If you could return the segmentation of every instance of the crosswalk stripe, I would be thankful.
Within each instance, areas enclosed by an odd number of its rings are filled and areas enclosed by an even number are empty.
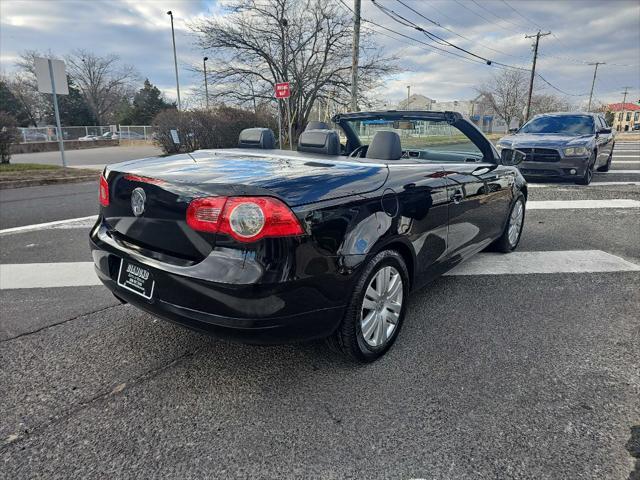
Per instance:
[[[94,214],[94,216],[81,217],[56,221],[9,228],[0,230],[0,235],[4,234],[17,233],[38,230],[58,227],[79,225],[81,227],[89,226],[97,220],[98,216]]]
[[[612,164],[636,164],[640,163],[640,158],[637,160],[613,160]]]
[[[41,288],[100,285],[100,283],[94,270],[94,262],[63,262],[59,263],[8,264],[0,265],[0,290],[27,288]]]
[[[479,254],[445,274],[453,276],[472,275],[535,274],[574,273],[616,272],[625,271],[640,271],[640,266],[625,260],[620,257],[598,250],[579,250],[575,251],[549,251],[527,252],[513,252],[507,255],[499,253],[483,253]]]
[[[560,200],[538,201],[528,201],[526,205],[527,210],[571,209],[591,209],[614,208],[640,208],[640,201],[628,199],[610,199],[606,200]]]
[[[626,173],[631,174],[635,174],[640,173],[640,170],[625,170],[619,169],[621,170],[616,169],[612,169],[607,172],[596,172],[594,173],[606,175],[607,174],[624,174]]]
[[[608,272],[640,271],[640,266],[617,256],[598,250],[578,250],[576,251],[559,251],[513,252],[509,254],[481,253],[445,274],[449,276],[484,275],[519,274],[587,273]],[[42,288],[93,286],[100,285],[92,262],[66,262],[60,263],[10,264],[0,265],[0,290]]]

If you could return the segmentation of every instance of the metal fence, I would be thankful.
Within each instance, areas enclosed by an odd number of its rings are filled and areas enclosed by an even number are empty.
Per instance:
[[[78,140],[83,141],[106,140],[132,140],[147,141],[152,140],[152,135],[155,127],[147,126],[139,126],[111,125],[109,126],[70,126],[61,128],[63,140],[67,141]],[[19,128],[20,132],[19,143],[25,143],[52,142],[58,142],[57,128],[53,126],[47,126],[43,127],[37,127]]]

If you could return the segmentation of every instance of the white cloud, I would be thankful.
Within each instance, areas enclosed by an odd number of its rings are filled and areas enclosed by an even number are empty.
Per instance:
[[[597,60],[608,63],[599,68],[595,96],[602,101],[621,101],[621,87],[632,86],[632,98],[640,98],[640,3],[636,0],[611,0],[607,2],[593,0],[569,1],[507,0],[522,16],[510,9],[501,0],[481,0],[477,4],[463,0],[459,3],[449,0],[402,0],[420,13],[467,38],[462,38],[423,19],[394,0],[378,0],[384,5],[395,10],[453,43],[492,60],[529,68],[531,61],[531,40],[523,38],[525,33],[535,33],[538,27],[551,30],[554,34],[543,38],[540,43],[539,72],[554,85],[567,92],[584,93],[590,90],[593,67],[580,62]],[[134,65],[170,98],[175,98],[175,82],[169,18],[165,11],[173,10],[181,81],[184,86],[199,84],[198,75],[188,70],[189,65],[200,64],[202,53],[196,48],[188,26],[191,21],[222,11],[225,2],[212,0],[63,0],[53,1],[23,0],[0,0],[2,13],[0,20],[0,67],[4,72],[13,70],[19,52],[29,49],[52,52],[60,57],[76,48],[85,48],[99,54],[117,53],[127,63]],[[440,101],[471,98],[475,93],[473,87],[487,80],[497,67],[465,62],[455,57],[429,52],[430,48],[400,37],[396,40],[374,33],[375,41],[388,53],[398,55],[403,72],[391,76],[379,92],[382,98],[398,101],[406,96],[406,84],[412,84],[412,93],[420,93]],[[435,43],[415,30],[401,26],[380,12],[372,3],[364,0],[362,16],[394,30],[429,43]],[[635,67],[616,66],[632,63]]]

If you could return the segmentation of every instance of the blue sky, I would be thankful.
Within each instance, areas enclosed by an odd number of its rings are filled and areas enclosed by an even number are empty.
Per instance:
[[[541,40],[538,70],[547,80],[565,92],[576,94],[589,93],[594,67],[585,64],[592,61],[608,62],[599,68],[595,95],[598,100],[609,102],[622,101],[622,87],[631,86],[629,99],[640,100],[640,3],[636,0],[531,1],[525,0],[403,0],[407,5],[467,39],[462,38],[419,17],[395,0],[377,0],[382,4],[406,16],[450,41],[493,60],[529,68],[531,57],[531,41],[524,38],[524,33],[533,34],[539,27],[554,32]],[[189,65],[200,64],[203,53],[196,48],[188,26],[189,21],[224,12],[216,0],[0,0],[0,70],[6,74],[12,72],[18,53],[28,49],[49,51],[61,57],[75,48],[83,48],[99,54],[116,54],[161,88],[170,99],[176,96],[168,9],[174,12],[181,84],[186,92],[201,80],[189,70]],[[412,93],[419,93],[440,101],[474,97],[474,86],[487,80],[496,69],[485,65],[465,62],[451,56],[438,54],[401,37],[392,38],[374,33],[375,42],[386,52],[399,56],[403,72],[390,77],[377,96],[394,103],[406,95],[406,85],[412,85]],[[420,33],[394,23],[367,0],[362,0],[363,17],[407,35],[429,41]],[[569,97],[576,103],[584,102],[586,97]],[[558,93],[548,86],[543,91]]]

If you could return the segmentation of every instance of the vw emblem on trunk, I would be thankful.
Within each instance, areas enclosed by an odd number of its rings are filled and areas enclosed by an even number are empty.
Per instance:
[[[131,205],[133,213],[137,217],[143,214],[145,209],[146,196],[145,192],[142,188],[138,187],[133,190],[131,196]]]

